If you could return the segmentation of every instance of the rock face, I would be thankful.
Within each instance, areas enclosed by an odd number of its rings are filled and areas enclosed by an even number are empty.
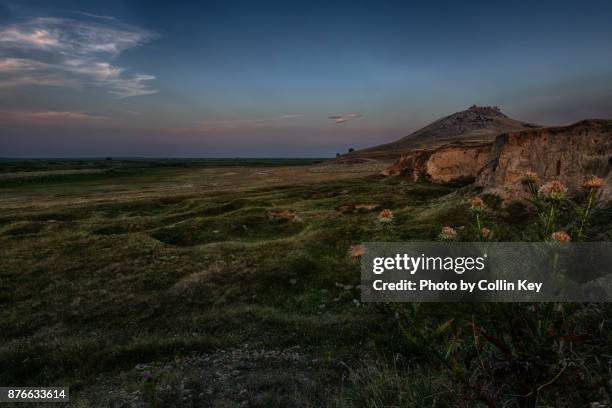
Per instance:
[[[467,144],[453,143],[431,150],[421,150],[404,154],[398,161],[380,173],[384,176],[399,176],[408,178],[414,181],[420,180],[443,184],[454,184],[459,183],[464,184],[473,182],[486,164],[490,161],[494,143]]]
[[[405,154],[395,163],[380,174],[388,176],[402,176],[415,180],[427,180],[438,183],[472,182],[488,191],[497,193],[503,198],[513,197],[524,193],[521,181],[527,171],[536,172],[542,181],[558,180],[565,184],[571,192],[579,192],[583,178],[593,175],[603,178],[606,183],[601,194],[604,201],[612,201],[612,121],[602,120],[587,120],[565,127],[549,127],[506,133],[498,136],[494,142],[477,144],[450,144],[428,151],[419,150]]]
[[[587,176],[594,175],[605,179],[605,184],[601,194],[604,201],[610,201],[612,197],[612,121],[604,120],[587,120],[565,127],[551,127],[519,132],[513,132],[498,136],[491,152],[491,159],[478,175],[476,185],[495,191],[504,197],[514,195],[522,189],[521,180],[526,171],[536,172],[541,180],[558,180],[565,184],[571,192],[579,192],[583,179]]]
[[[425,176],[424,172],[427,161],[433,152],[430,150],[416,150],[416,151],[405,153],[392,165],[381,172],[380,174],[384,176],[397,176],[409,178],[413,181],[417,181],[421,179]]]
[[[537,128],[539,126],[509,118],[497,107],[475,105],[467,109],[442,118],[400,139],[390,143],[356,151],[345,155],[341,155],[337,160],[341,162],[354,160],[373,159],[395,159],[416,149],[433,149],[454,142],[475,142],[479,143],[493,141],[498,134],[514,131]]]
[[[470,146],[452,145],[442,147],[434,151],[426,162],[424,172],[429,180],[438,183],[464,183],[473,182],[479,174],[483,167],[489,162],[493,146],[491,143]]]

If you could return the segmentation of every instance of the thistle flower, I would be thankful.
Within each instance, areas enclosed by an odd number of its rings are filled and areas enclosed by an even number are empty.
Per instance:
[[[536,184],[540,181],[539,180],[538,174],[532,171],[527,171],[524,175],[522,179],[522,182],[526,184]]]
[[[591,176],[584,179],[582,186],[585,191],[597,190],[600,189],[603,185],[604,181],[600,178],[595,176]]]
[[[365,247],[362,245],[351,245],[348,251],[348,256],[352,258],[356,258],[358,259],[362,257],[365,253]]]
[[[484,238],[488,238],[490,236],[491,232],[491,230],[486,227],[482,227],[480,231],[481,236]]]
[[[551,238],[553,241],[562,242],[567,242],[571,241],[571,239],[570,235],[563,231],[557,231],[553,233],[552,232]]]
[[[446,227],[443,227],[439,236],[440,239],[446,241],[451,241],[455,239],[457,235],[457,233],[453,228],[449,226],[444,226]]]
[[[379,222],[383,223],[384,224],[391,223],[393,220],[393,213],[391,210],[387,209],[383,209],[379,214],[378,218]]]
[[[584,179],[582,186],[587,193],[586,202],[580,212],[576,228],[573,231],[575,239],[579,241],[583,238],[583,234],[584,228],[588,221],[591,214],[591,210],[594,204],[595,197],[598,190],[603,186],[604,182],[601,178],[595,176],[591,176]]]
[[[484,211],[486,207],[486,205],[482,199],[481,197],[476,196],[471,199],[471,207],[470,207],[472,211],[479,212]]]
[[[539,188],[538,193],[546,198],[551,200],[558,201],[564,198],[567,191],[567,187],[557,180],[553,180],[543,185]]]

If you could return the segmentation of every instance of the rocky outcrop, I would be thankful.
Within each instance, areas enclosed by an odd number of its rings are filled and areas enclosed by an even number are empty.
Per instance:
[[[537,128],[539,126],[513,119],[507,116],[497,106],[478,106],[474,105],[466,110],[455,113],[437,120],[426,126],[402,138],[390,143],[359,150],[340,156],[335,160],[339,162],[348,162],[362,160],[366,158],[380,160],[388,159],[397,160],[401,155],[408,154],[417,149],[422,150],[430,150],[454,142],[475,142],[480,143],[493,141],[497,135],[508,132]]]
[[[420,150],[405,154],[395,163],[380,174],[388,176],[400,176],[415,180],[427,180],[437,183],[474,182],[475,185],[498,194],[503,198],[513,197],[523,192],[521,181],[527,171],[535,172],[542,181],[559,180],[567,186],[570,192],[576,192],[580,190],[583,179],[588,176],[594,175],[604,179],[606,183],[601,194],[604,201],[612,201],[612,121],[602,120],[587,120],[570,126],[541,128],[501,134],[493,143],[470,144],[451,144],[427,151]]]
[[[384,176],[398,176],[407,178],[414,181],[424,180],[442,184],[464,184],[473,182],[483,168],[491,159],[491,153],[493,149],[493,143],[468,144],[454,143],[431,150],[421,150],[405,154],[391,166],[380,173]]]
[[[433,151],[429,150],[418,150],[404,154],[391,166],[383,170],[380,174],[384,176],[395,176],[404,177],[416,181],[423,179],[425,166]]]
[[[608,201],[612,200],[612,120],[587,120],[565,127],[551,127],[504,134],[496,139],[491,154],[492,159],[479,173],[475,184],[497,193],[504,197],[515,195],[522,190],[521,181],[527,171],[536,172],[541,180],[558,180],[567,186],[570,192],[576,192],[580,190],[583,179],[588,176],[594,175],[604,179],[605,183],[602,193],[603,200]]]
[[[493,148],[491,143],[476,145],[448,145],[435,150],[430,156],[425,164],[424,173],[427,179],[436,183],[464,183],[473,182],[479,174],[483,167],[490,161]]]

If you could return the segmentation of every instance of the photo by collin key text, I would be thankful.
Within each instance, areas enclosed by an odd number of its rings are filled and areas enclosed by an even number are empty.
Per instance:
[[[539,293],[543,286],[543,282],[533,282],[526,280],[522,280],[510,281],[502,279],[492,280],[494,281],[483,280],[472,282],[461,280],[456,282],[444,281],[438,282],[430,280],[424,279],[417,281],[403,279],[395,282],[385,282],[382,280],[374,280],[371,285],[375,291],[459,291],[472,293],[479,291],[527,291]]]

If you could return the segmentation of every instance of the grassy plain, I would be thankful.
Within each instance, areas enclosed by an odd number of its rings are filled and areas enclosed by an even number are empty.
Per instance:
[[[609,367],[611,351],[610,308],[604,305],[425,305],[410,307],[359,303],[359,262],[347,256],[349,246],[370,240],[435,240],[443,225],[468,226],[471,218],[463,189],[377,177],[380,163],[343,164],[283,161],[114,161],[0,162],[0,385],[70,385],[75,406],[479,406],[571,406],[610,399]],[[521,203],[501,209],[495,197],[485,197],[490,209],[486,219],[499,241],[530,240],[534,235],[535,215]],[[588,235],[595,240],[610,240],[611,210],[599,209]],[[383,207],[394,212],[393,226],[383,230],[376,216]],[[345,210],[355,204],[375,204],[377,209]],[[442,349],[449,358],[435,356]]]

